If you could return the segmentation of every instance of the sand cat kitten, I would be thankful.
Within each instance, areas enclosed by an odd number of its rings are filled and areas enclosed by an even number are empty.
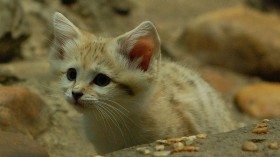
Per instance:
[[[156,29],[151,22],[144,22],[134,29],[126,33],[115,38],[102,38],[81,30],[75,26],[65,17],[59,13],[55,13],[53,17],[54,36],[54,45],[50,57],[50,64],[52,68],[61,79],[61,87],[65,95],[65,99],[84,115],[84,124],[86,133],[88,137],[94,145],[98,153],[102,154],[138,144],[151,142],[155,140],[173,137],[186,136],[199,133],[214,133],[226,131],[232,129],[228,111],[223,102],[212,88],[201,78],[194,72],[173,62],[161,60],[160,45],[160,39]]]

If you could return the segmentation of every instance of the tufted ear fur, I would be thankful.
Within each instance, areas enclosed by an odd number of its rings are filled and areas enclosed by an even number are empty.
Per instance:
[[[79,29],[64,16],[60,13],[59,12],[55,12],[53,16],[53,20],[54,38],[54,45],[55,51],[53,55],[54,58],[55,56],[55,59],[63,59],[65,54],[64,49],[65,43],[66,45],[69,41],[70,42],[77,40],[81,35],[81,33]]]
[[[119,52],[127,58],[128,62],[132,64],[136,63],[137,68],[139,68],[144,71],[147,71],[155,61],[159,62],[160,58],[160,40],[157,31],[155,27],[151,22],[147,21],[145,21],[138,26],[134,29],[118,37],[117,39],[119,46]]]

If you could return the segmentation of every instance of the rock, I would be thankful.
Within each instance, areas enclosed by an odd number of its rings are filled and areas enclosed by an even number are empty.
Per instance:
[[[27,37],[29,33],[28,27],[26,22],[23,16],[23,12],[21,4],[19,0],[3,0],[1,1],[0,2],[0,20],[2,21],[0,25],[0,62],[7,62],[16,57],[20,57],[20,48],[21,44]]]
[[[0,151],[1,157],[47,157],[49,156],[47,152],[38,144],[33,140],[21,134],[16,133],[6,132],[0,131]]]
[[[270,129],[270,133],[259,135],[251,132],[256,125],[250,125],[230,132],[208,135],[207,139],[195,139],[192,146],[187,146],[182,149],[178,149],[177,153],[174,149],[169,156],[175,157],[188,156],[199,157],[203,156],[216,157],[225,157],[223,156],[232,157],[264,157],[262,156],[276,157],[280,156],[280,151],[278,148],[278,144],[279,143],[275,142],[280,140],[280,119],[275,119],[264,123],[266,123]],[[107,154],[104,156],[113,157],[120,157],[124,156],[128,157],[141,156],[142,154],[137,151],[139,147],[147,149],[152,150],[152,154],[158,151],[153,150],[153,146],[157,144],[158,142],[148,144],[129,148]],[[173,149],[172,147],[166,147],[164,151],[169,151]],[[268,146],[272,144],[273,146]],[[268,147],[273,147],[269,149]]]
[[[49,118],[48,113],[46,109],[44,101],[36,94],[26,88],[17,86],[12,87],[8,87],[0,86],[0,130],[4,131],[19,132],[31,136],[35,137],[47,128],[49,123]]]
[[[236,103],[241,110],[250,115],[255,117],[264,118],[276,117],[280,117],[280,84],[278,83],[258,83],[256,84],[250,85],[243,88],[238,91],[235,98],[236,102]]]
[[[261,13],[245,7],[237,7],[229,9],[217,11],[200,17],[188,23],[178,42],[183,48],[187,48],[189,52],[207,64],[213,64],[232,69],[236,71],[248,74],[257,75],[270,80],[280,80],[280,62],[277,61],[280,59],[280,21],[278,16]]]

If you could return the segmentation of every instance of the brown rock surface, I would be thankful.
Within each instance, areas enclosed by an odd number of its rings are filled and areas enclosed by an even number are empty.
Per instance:
[[[258,75],[264,78],[274,80],[280,80],[280,62],[278,61],[280,58],[280,21],[278,16],[266,14],[244,7],[235,7],[233,8],[224,10],[220,10],[207,15],[202,16],[189,22],[179,41],[181,45],[189,50],[188,52],[194,55],[204,62],[229,68],[240,72]]]
[[[47,157],[49,156],[47,152],[38,144],[33,140],[23,135],[15,133],[7,132],[0,131],[0,156],[3,157]]]
[[[237,104],[240,109],[246,113],[256,117],[266,118],[273,117],[280,117],[280,84],[278,83],[257,83],[259,84],[255,84],[248,86],[244,87],[244,88],[237,92],[235,99]]]
[[[10,87],[0,86],[0,130],[5,131],[20,132],[35,137],[40,133],[47,128],[49,119],[47,110],[46,109],[45,103],[38,95],[23,87],[19,87],[12,86]]]

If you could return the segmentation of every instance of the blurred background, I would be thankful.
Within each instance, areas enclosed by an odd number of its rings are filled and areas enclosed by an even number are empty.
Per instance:
[[[51,45],[52,35],[52,14],[57,11],[63,14],[78,27],[91,32],[96,35],[109,37],[119,35],[132,29],[145,20],[151,20],[156,26],[161,38],[163,56],[172,59],[197,71],[213,86],[220,92],[234,112],[236,118],[241,126],[252,123],[259,119],[280,117],[280,8],[280,0],[152,0],[55,0],[51,1],[43,0],[0,0],[0,130],[14,134],[4,136],[12,138],[19,133],[29,137],[31,141],[36,141],[43,150],[38,152],[44,155],[44,151],[53,156],[90,156],[94,153],[94,149],[85,138],[80,123],[81,116],[68,105],[64,101],[58,90],[55,79],[51,77],[48,65],[48,53]]]

